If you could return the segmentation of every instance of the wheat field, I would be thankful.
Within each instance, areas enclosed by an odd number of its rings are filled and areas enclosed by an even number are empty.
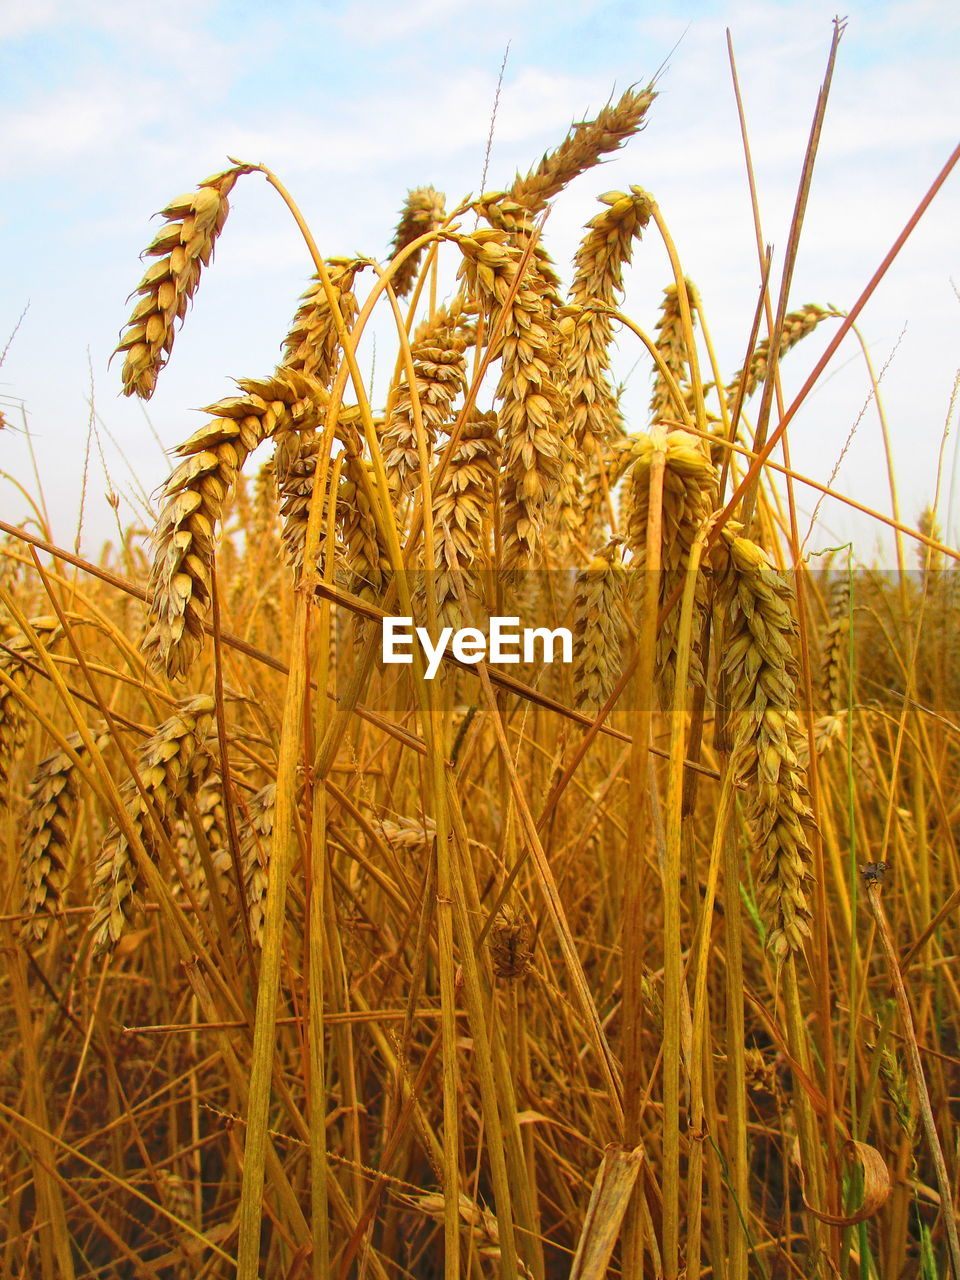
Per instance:
[[[112,366],[126,394],[147,400],[189,333],[237,183],[267,182],[299,226],[315,265],[274,369],[242,380],[177,450],[149,531],[132,526],[95,564],[54,543],[36,494],[30,520],[0,523],[0,983],[0,1277],[291,1280],[353,1277],[536,1280],[960,1276],[955,1203],[958,1179],[960,814],[959,552],[943,542],[936,503],[911,517],[879,512],[866,514],[893,539],[896,571],[870,567],[851,545],[810,556],[798,504],[856,500],[790,468],[789,425],[873,289],[845,311],[788,297],[805,212],[799,199],[781,281],[760,254],[763,289],[740,369],[719,368],[705,306],[653,194],[638,186],[602,193],[564,280],[550,255],[549,209],[571,181],[632,141],[657,107],[655,86],[629,88],[507,186],[455,204],[431,186],[407,193],[389,259],[324,257],[280,176],[239,160],[166,205]],[[383,619],[408,616],[433,636],[499,616],[570,629],[571,663],[443,661],[431,680],[416,645],[406,666],[382,661]],[[658,316],[624,314],[624,271],[655,242],[670,264]],[[391,316],[395,340],[386,395],[375,403],[356,351],[373,314]],[[644,360],[651,391],[644,419],[625,420],[611,362],[617,345]],[[778,369],[814,330],[832,337],[796,401],[785,404]],[[803,172],[813,172],[824,88]]]

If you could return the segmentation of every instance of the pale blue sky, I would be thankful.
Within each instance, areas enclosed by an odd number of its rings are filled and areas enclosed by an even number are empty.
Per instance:
[[[504,46],[511,44],[487,186],[500,187],[615,91],[647,79],[669,58],[647,128],[608,165],[581,178],[555,204],[545,235],[563,273],[600,192],[636,181],[654,192],[673,230],[686,269],[699,285],[722,362],[730,373],[738,366],[755,303],[758,272],[724,37],[732,28],[752,139],[766,237],[782,250],[835,10],[823,3],[548,3],[362,0],[338,4],[167,3],[141,6],[114,0],[38,0],[28,9],[0,0],[1,347],[27,303],[30,307],[0,373],[0,403],[13,423],[26,402],[57,538],[72,544],[86,429],[89,349],[98,411],[146,491],[157,488],[168,468],[138,406],[118,396],[119,366],[105,367],[142,270],[137,257],[152,236],[151,213],[235,156],[268,162],[293,189],[324,252],[384,254],[405,188],[431,182],[455,200],[479,187],[488,122]],[[849,8],[791,301],[851,304],[957,141],[960,125],[958,7],[952,3],[859,3]],[[194,430],[194,409],[229,391],[229,377],[269,373],[311,265],[294,226],[261,178],[238,184],[229,224],[147,412],[167,448]],[[960,351],[960,306],[950,280],[959,281],[960,174],[955,172],[862,320],[878,369],[904,333],[883,384],[907,518],[933,494],[937,455]],[[868,392],[865,376],[850,347],[792,428],[794,466],[826,481]],[[875,411],[870,408],[844,463],[839,485],[858,498],[888,511]],[[649,328],[669,270],[662,250],[650,236],[630,273],[626,309]],[[98,461],[90,478],[87,550],[95,553],[112,520]],[[0,467],[34,488],[22,437],[0,436]],[[787,389],[797,388],[827,339],[826,328],[784,366]],[[642,426],[649,376],[643,363],[631,373],[624,405],[634,425]],[[104,440],[106,458],[128,523],[133,482],[114,445]],[[873,532],[828,506],[831,535],[857,533],[864,557],[871,552]],[[20,520],[26,504],[0,480],[0,513]],[[617,371],[626,376],[639,352],[625,340]],[[380,328],[380,372],[388,365],[387,328]]]

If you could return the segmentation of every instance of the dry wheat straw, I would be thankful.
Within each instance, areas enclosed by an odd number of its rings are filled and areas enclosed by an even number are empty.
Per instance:
[[[734,775],[749,788],[749,817],[760,856],[758,881],[760,910],[768,929],[768,945],[779,958],[802,948],[811,920],[806,889],[813,877],[808,834],[812,825],[803,773],[799,761],[802,735],[796,712],[796,665],[792,650],[794,631],[790,588],[759,546],[727,529],[720,544],[726,551],[718,593],[726,619],[720,666],[728,692]]]
[[[779,353],[781,357],[817,327],[826,318],[840,316],[839,312],[831,308],[824,309],[814,304],[807,304],[798,310],[787,314],[785,318]],[[769,338],[759,342],[747,366],[743,394],[744,399],[750,397],[765,379],[769,354]],[[726,395],[731,404],[735,401],[744,372],[741,368],[733,378],[727,388]]]
[[[411,352],[415,381],[412,391],[404,373],[397,388],[394,403],[384,431],[382,447],[388,480],[395,495],[408,495],[414,490],[420,470],[420,459],[413,403],[414,390],[419,404],[428,457],[432,454],[439,432],[449,424],[454,401],[466,390],[466,337],[461,322],[466,318],[462,307],[449,311],[441,309],[419,327],[414,337]]]
[[[165,826],[174,814],[177,802],[186,790],[196,784],[198,761],[206,767],[203,746],[214,715],[214,699],[204,694],[180,701],[177,712],[159,727],[138,753],[137,770],[143,793],[131,776],[121,785],[121,795],[134,829],[148,854],[152,855],[157,843],[148,807],[152,808],[158,820]],[[135,856],[121,830],[115,826],[104,842],[94,870],[94,912],[90,927],[94,947],[97,952],[111,951],[128,926],[138,905],[137,898],[141,875]]]
[[[430,186],[409,190],[403,205],[389,255],[394,258],[415,240],[439,227],[445,218],[445,195]],[[393,287],[398,297],[402,299],[409,294],[416,278],[423,250],[422,248],[409,255],[393,276]]]
[[[237,166],[203,180],[195,192],[177,197],[160,213],[166,222],[144,254],[155,259],[135,292],[139,298],[117,349],[126,353],[122,373],[124,394],[149,399],[173,346],[176,321],[182,323],[189,303],[198,285],[202,268],[210,264],[217,238],[222,230],[229,210],[228,197],[239,176],[253,171],[250,166]]]
[[[597,553],[585,570],[578,573],[575,586],[573,622],[573,672],[576,706],[587,714],[594,715],[610,693],[620,673],[621,645],[625,580],[619,540],[615,538]]]

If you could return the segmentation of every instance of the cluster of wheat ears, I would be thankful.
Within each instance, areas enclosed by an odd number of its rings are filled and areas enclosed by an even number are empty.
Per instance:
[[[639,186],[603,194],[578,248],[566,293],[544,243],[544,212],[569,183],[639,132],[656,97],[651,88],[625,92],[509,186],[451,208],[433,187],[409,192],[388,263],[322,256],[290,194],[265,166],[235,163],[166,207],[121,345],[123,390],[149,400],[225,225],[234,184],[266,177],[298,222],[316,267],[274,370],[212,406],[164,485],[146,562],[137,528],[95,565],[52,545],[42,519],[3,528],[0,558],[0,833],[3,850],[0,1058],[0,1277],[78,1277],[534,1277],[936,1277],[957,1266],[958,906],[960,899],[956,552],[943,545],[931,512],[913,530],[892,515],[901,573],[854,573],[851,554],[815,561],[801,554],[797,491],[830,491],[791,470],[778,360],[822,323],[842,338],[856,315],[786,302],[804,208],[798,200],[779,299],[768,272],[741,370],[723,376],[702,307],[653,195]],[[574,631],[572,666],[444,666],[440,678],[379,662],[381,618],[401,613],[428,628],[547,609]],[[382,409],[371,405],[356,350],[375,307],[395,318],[397,360]],[[650,262],[668,264],[659,320],[648,332],[621,313],[625,269],[643,241]],[[648,419],[625,423],[610,365],[614,338],[647,357],[653,385]],[[458,272],[447,301],[437,299],[442,262]]]

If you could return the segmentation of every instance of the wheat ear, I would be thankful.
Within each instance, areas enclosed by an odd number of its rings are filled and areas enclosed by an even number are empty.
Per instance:
[[[812,822],[800,759],[803,736],[796,715],[796,665],[791,646],[795,630],[790,588],[758,545],[728,529],[724,530],[720,545],[726,551],[718,591],[725,624],[720,666],[729,698],[729,722],[733,745],[731,763],[737,780],[746,784],[749,794],[749,818],[761,856],[758,880],[760,909],[768,929],[768,945],[779,958],[802,948],[811,920],[806,888],[813,879],[809,837]]]
[[[608,104],[600,110],[592,121],[575,123],[562,143],[554,150],[545,154],[538,165],[524,176],[518,174],[510,190],[511,197],[534,213],[538,212],[576,176],[597,164],[607,154],[618,149],[642,127],[647,112],[656,95],[651,86],[643,89],[628,89],[615,104]]]
[[[121,785],[121,795],[135,831],[147,852],[151,853],[157,847],[147,803],[164,825],[174,813],[177,800],[195,780],[195,767],[213,719],[214,699],[205,694],[182,700],[175,714],[162,724],[142,747],[138,755],[137,770],[143,793],[131,777]],[[106,838],[94,870],[94,911],[90,927],[95,951],[111,951],[129,924],[136,906],[141,873],[127,839],[117,827]]]
[[[807,304],[795,312],[786,313],[779,351],[780,358],[810,333],[826,318],[838,317],[841,313],[831,308],[822,308],[814,304]],[[727,387],[726,394],[731,404],[735,401],[742,380],[744,384],[743,399],[749,398],[765,380],[769,355],[769,339],[764,339],[757,346],[746,368],[746,377],[743,369],[739,370]]]
[[[415,240],[440,226],[445,218],[445,195],[430,186],[409,190],[403,205],[389,255],[394,258]],[[398,297],[403,298],[409,294],[416,279],[422,254],[422,248],[410,254],[393,275],[393,287]]]
[[[244,893],[252,940],[256,946],[262,947],[267,888],[269,883],[269,861],[276,802],[276,783],[268,783],[247,802],[248,821],[243,828],[240,839],[240,855]]]
[[[337,368],[340,348],[338,327],[322,283],[316,275],[310,287],[302,296],[300,304],[284,343],[284,366],[313,378],[325,385],[329,385]],[[352,290],[355,278],[364,265],[359,259],[331,258],[327,262],[329,280],[342,317],[348,329],[357,315],[357,300]]]
[[[229,209],[228,197],[239,176],[253,171],[252,166],[235,166],[204,180],[194,192],[177,197],[160,213],[166,222],[145,252],[145,256],[155,259],[135,292],[139,298],[116,351],[125,353],[122,375],[124,394],[149,399],[153,394],[158,376],[172,350],[176,323],[183,321],[189,303],[198,286],[202,269],[211,262],[216,241],[223,228]]]
[[[40,763],[29,788],[21,849],[21,863],[25,888],[23,911],[29,918],[23,925],[23,931],[35,941],[43,941],[52,920],[62,905],[62,897],[66,882],[71,834],[78,805],[79,791],[75,760],[65,751],[59,749]],[[66,741],[81,759],[85,748],[79,734],[71,734]]]
[[[542,278],[532,258],[517,286],[519,250],[507,243],[505,231],[480,230],[471,237],[456,237],[464,256],[460,272],[479,297],[492,326],[498,322],[500,310],[505,309],[502,342],[498,350],[502,363],[497,391],[503,437],[503,464],[501,486],[503,544],[501,566],[509,571],[536,566],[542,549],[542,528],[547,507],[557,493],[562,475],[561,372],[558,359],[559,341],[555,317],[545,298],[551,287]],[[513,285],[517,285],[511,305],[505,306]]]
[[[657,324],[656,347],[667,369],[683,393],[689,381],[689,354],[683,327],[680,297],[675,281],[665,288],[661,308],[660,318]],[[665,378],[657,365],[654,371],[653,390],[650,403],[652,422],[676,419],[680,414]],[[698,295],[691,281],[684,280],[691,316],[695,320]]]
[[[589,454],[621,430],[621,417],[610,379],[609,349],[614,329],[607,309],[617,306],[623,292],[623,267],[630,262],[633,244],[647,224],[651,215],[650,198],[636,185],[628,192],[612,191],[599,198],[607,207],[590,221],[575,258],[575,273],[560,326],[563,341],[574,436],[578,448]]]
[[[625,582],[619,539],[610,542],[595,555],[587,567],[577,574],[574,593],[573,670],[576,707],[587,714],[594,715],[610,693],[620,672],[621,643],[623,622],[622,616]]]
[[[295,371],[282,368],[270,380],[240,380],[241,396],[220,401],[206,411],[215,416],[176,451],[183,460],[170,476],[163,490],[160,515],[153,535],[154,559],[150,585],[149,628],[142,647],[152,665],[172,677],[184,677],[202,647],[205,621],[209,606],[215,542],[225,503],[247,458],[267,437],[283,436],[288,457],[298,455],[300,433],[308,435],[320,426],[328,394],[319,382]]]
[[[492,500],[494,480],[498,469],[500,449],[496,414],[473,411],[465,423],[459,441],[449,454],[442,480],[434,494],[434,527],[437,576],[434,584],[440,625],[459,628],[465,625],[463,599],[477,594],[473,571],[482,564],[484,557],[484,522]]]
[[[686,431],[676,430],[665,434],[665,464],[663,484],[660,609],[684,581],[694,540],[716,504],[716,470],[701,449],[696,438]],[[630,476],[630,505],[626,526],[626,541],[633,554],[632,568],[644,569],[647,562],[647,541],[650,471],[656,444],[651,435],[637,437],[631,448],[633,460]],[[680,608],[677,602],[661,626],[657,637],[656,668],[663,707],[671,705]],[[697,641],[701,627],[694,626],[694,646],[690,658],[690,677],[696,682],[703,682],[703,673]],[[706,606],[706,579],[701,573],[696,588],[696,608],[701,616]]]
[[[467,338],[460,325],[465,312],[440,310],[420,327],[415,334],[411,352],[415,383],[412,391],[405,374],[400,381],[384,432],[382,448],[388,480],[395,495],[406,495],[413,491],[420,469],[420,459],[413,403],[413,390],[419,403],[428,456],[432,453],[439,431],[449,424],[453,403],[465,389]]]

